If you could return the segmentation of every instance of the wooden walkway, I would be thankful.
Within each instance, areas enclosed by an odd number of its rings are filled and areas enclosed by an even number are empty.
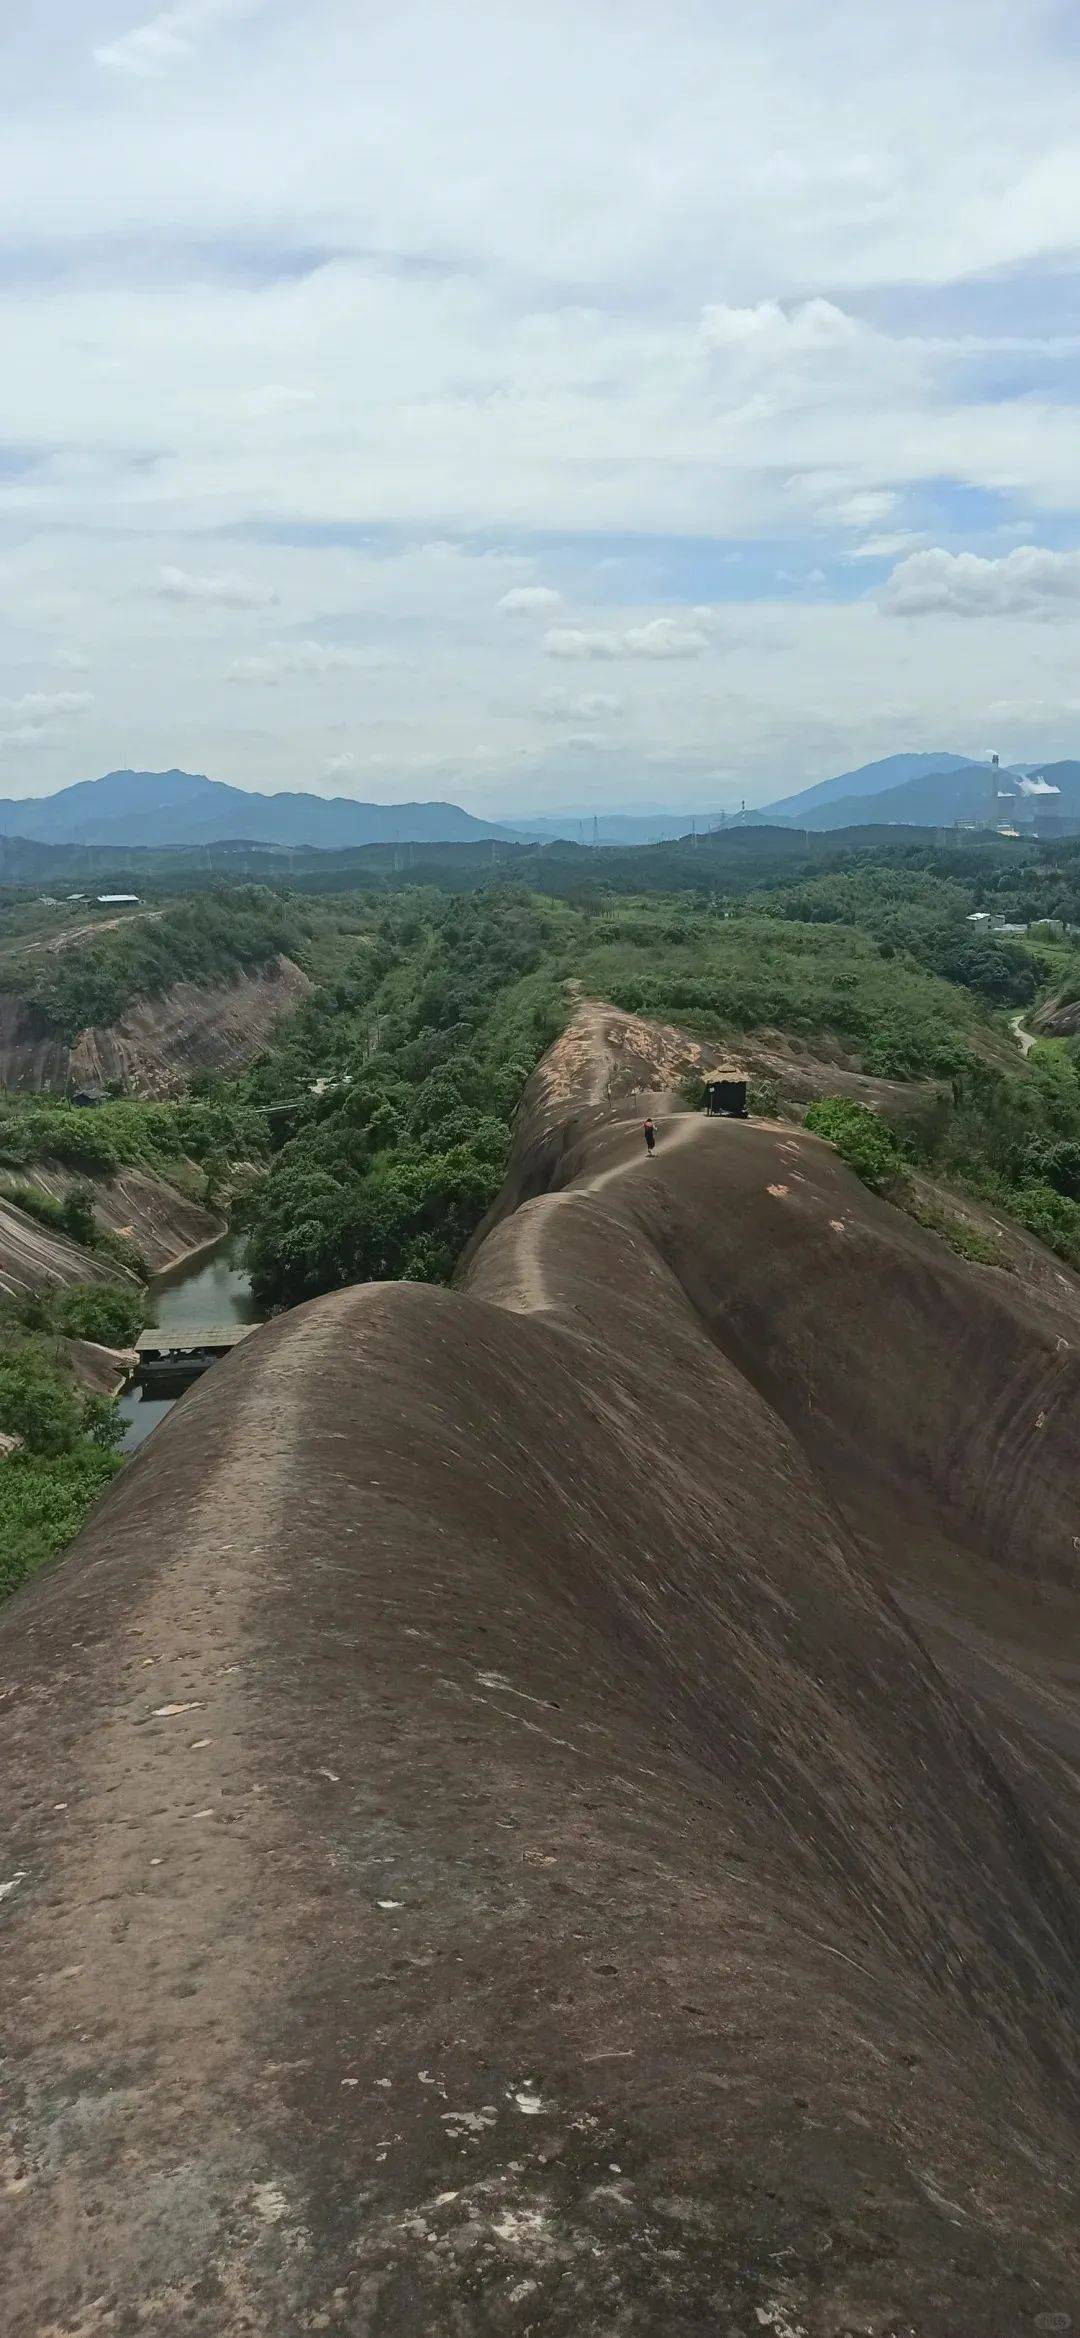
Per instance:
[[[142,1360],[174,1358],[200,1354],[222,1355],[237,1345],[257,1329],[257,1324],[234,1324],[211,1326],[196,1324],[144,1330],[135,1341],[136,1351]]]

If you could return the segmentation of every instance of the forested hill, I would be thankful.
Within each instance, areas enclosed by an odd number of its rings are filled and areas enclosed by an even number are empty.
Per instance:
[[[0,966],[0,990],[26,1000],[59,1036],[71,1041],[87,1027],[110,1027],[136,998],[161,997],[180,982],[206,986],[227,982],[245,969],[266,965],[279,955],[303,951],[303,920],[282,896],[262,887],[241,887],[131,915],[111,923],[103,912],[75,939],[58,948],[31,936],[21,950],[17,941],[9,947]],[[51,939],[65,943],[64,929]]]
[[[587,846],[565,839],[550,842],[386,843],[333,852],[235,842],[185,849],[56,846],[0,836],[0,883],[13,898],[39,884],[60,895],[74,885],[96,892],[135,892],[152,901],[256,882],[278,889],[331,896],[348,892],[396,897],[403,887],[434,887],[449,893],[509,882],[568,899],[585,887],[601,894],[680,893],[719,896],[868,858],[870,865],[947,866],[964,882],[981,875],[1004,895],[1031,885],[1033,872],[1055,870],[1076,889],[1077,840],[1040,843],[1032,834],[1014,840],[980,828],[952,830],[944,840],[939,825],[883,827],[872,820],[838,830],[732,823],[715,832],[632,846]]]

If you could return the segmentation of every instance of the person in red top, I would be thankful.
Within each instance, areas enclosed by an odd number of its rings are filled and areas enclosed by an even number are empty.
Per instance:
[[[643,1131],[648,1155],[652,1156],[655,1148],[656,1134],[654,1122],[651,1117],[646,1119],[643,1125]]]

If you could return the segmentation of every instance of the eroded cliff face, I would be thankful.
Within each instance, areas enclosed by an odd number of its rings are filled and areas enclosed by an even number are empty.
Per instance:
[[[145,1261],[150,1275],[157,1275],[221,1238],[228,1229],[224,1220],[162,1178],[137,1167],[122,1167],[106,1178],[90,1179],[57,1163],[46,1161],[7,1173],[5,1182],[13,1191],[21,1185],[61,1200],[75,1191],[91,1191],[95,1216],[103,1228],[131,1242]],[[177,1174],[185,1170],[192,1186],[203,1181],[195,1162],[178,1163]]]
[[[20,1300],[41,1289],[121,1280],[134,1283],[115,1262],[76,1243],[5,1200],[0,1200],[0,1293]]]
[[[310,980],[292,960],[281,956],[266,967],[238,976],[234,982],[213,989],[181,982],[162,997],[135,1001],[113,1027],[84,1030],[70,1047],[55,1033],[38,1010],[21,999],[0,995],[0,1085],[26,1092],[61,1092],[119,1084],[124,1093],[160,1098],[182,1091],[196,1070],[227,1070],[241,1066],[263,1047],[280,1018],[296,1009],[311,988]]]
[[[167,2338],[326,2331],[344,2338],[808,2338],[971,2338],[1036,2328],[1075,2309],[1080,2047],[1080,1829],[1076,1804],[1080,1286],[970,1265],[857,1183],[827,1146],[792,1126],[711,1122],[656,1104],[657,1155],[645,1158],[639,1110],[672,1076],[670,1036],[595,1009],[548,1059],[521,1120],[522,1176],[454,1291],[385,1284],[336,1293],[269,1324],[196,1386],[116,1484],[64,1562],[29,1584],[0,1619],[0,1825],[7,2004],[5,2331],[103,2338],[144,2323]]]

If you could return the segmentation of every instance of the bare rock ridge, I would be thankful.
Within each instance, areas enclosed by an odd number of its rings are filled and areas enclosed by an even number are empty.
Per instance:
[[[0,1086],[31,1092],[60,1091],[73,1087],[104,1088],[116,1083],[126,1092],[157,1098],[181,1091],[199,1069],[226,1070],[239,1066],[256,1054],[282,1016],[295,1011],[311,988],[309,977],[290,959],[283,956],[216,987],[180,982],[162,996],[135,999],[114,1025],[86,1028],[70,1046],[40,1011],[24,999],[0,993]]]
[[[722,1124],[660,1108],[679,1037],[587,1008],[534,1084],[504,1205],[452,1292],[406,1285],[353,1288],[277,1320],[202,1381],[119,1480],[66,1560],[29,1584],[0,1618],[0,1918],[6,2096],[0,2234],[9,2338],[331,2333],[350,2338],[729,2338],[996,2338],[1075,2311],[1080,1928],[1076,1693],[1079,1287],[971,1266],[862,1189],[821,1142],[785,1126]],[[660,1116],[656,1160],[640,1147],[641,1096]]]

